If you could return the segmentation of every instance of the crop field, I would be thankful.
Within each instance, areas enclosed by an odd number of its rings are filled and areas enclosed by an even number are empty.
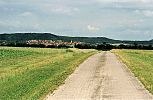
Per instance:
[[[153,51],[141,50],[114,50],[111,52],[113,52],[117,55],[118,55],[120,59],[124,62],[135,75],[144,85],[153,95]]]
[[[0,100],[17,100],[15,99],[24,100],[43,99],[49,92],[53,92],[59,85],[63,84],[65,79],[74,71],[77,66],[90,56],[96,53],[98,51],[94,50],[89,50],[69,49],[59,49],[39,48],[16,48],[4,47],[0,47]]]

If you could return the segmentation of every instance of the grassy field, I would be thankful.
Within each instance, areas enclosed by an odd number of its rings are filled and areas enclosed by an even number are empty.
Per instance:
[[[77,66],[87,58],[97,52],[94,50],[88,50],[68,49],[57,49],[37,48],[18,48],[0,47],[0,100],[28,100],[43,99],[49,92],[53,92],[59,85],[64,83],[64,81],[67,77],[70,74],[74,71]]]
[[[137,50],[113,50],[114,53],[118,55],[121,60],[128,66],[135,75],[144,85],[153,95],[153,51]]]

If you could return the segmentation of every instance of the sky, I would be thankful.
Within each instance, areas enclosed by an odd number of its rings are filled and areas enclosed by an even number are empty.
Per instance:
[[[153,0],[0,0],[0,33],[4,33],[25,32],[50,32],[57,35],[70,36],[78,36],[99,37],[106,37],[114,39],[127,40],[148,40],[153,39]]]

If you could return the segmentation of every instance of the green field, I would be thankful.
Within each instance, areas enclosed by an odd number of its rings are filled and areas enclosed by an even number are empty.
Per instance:
[[[121,60],[126,64],[139,80],[143,83],[146,88],[153,94],[153,51],[141,50],[114,50],[111,52],[113,52],[118,55]]]
[[[0,47],[0,100],[28,100],[43,99],[49,92],[53,92],[58,86],[64,83],[64,81],[68,76],[70,74],[74,71],[77,66],[87,58],[92,55],[96,53],[96,51],[94,50],[89,50],[69,49],[62,49],[32,48],[16,48],[4,47]]]

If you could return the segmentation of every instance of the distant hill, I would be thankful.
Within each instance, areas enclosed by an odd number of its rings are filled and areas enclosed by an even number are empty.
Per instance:
[[[153,43],[153,39],[151,40],[149,41]]]
[[[19,41],[34,40],[47,40],[58,39],[58,36],[57,36],[53,34],[46,33],[40,34],[42,33],[16,33],[12,34],[0,34],[0,40],[13,41]]]
[[[6,34],[0,34],[0,41],[7,41],[11,42],[14,41],[12,42],[19,41],[17,42],[21,41],[24,42],[22,41],[33,40],[52,40],[56,41],[57,40],[61,40],[67,42],[73,41],[76,42],[82,42],[89,43],[93,44],[106,42],[107,43],[129,43],[133,44],[131,43],[147,44],[153,43],[153,40],[147,41],[124,41],[111,39],[104,37],[76,37],[60,36],[49,33],[14,33],[8,34],[4,33]]]
[[[76,37],[60,36],[49,33],[14,33],[12,34],[0,34],[0,40],[3,41],[1,40],[6,41],[20,41],[35,40],[52,40],[57,41],[55,40],[60,40],[68,42],[73,41],[78,42],[93,43],[91,44],[100,43],[106,42],[113,43],[117,43],[121,41],[106,38],[104,37]]]

